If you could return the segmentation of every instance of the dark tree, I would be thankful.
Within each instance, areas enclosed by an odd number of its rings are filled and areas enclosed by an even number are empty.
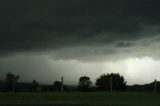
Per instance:
[[[90,87],[92,83],[90,80],[91,79],[87,76],[83,76],[79,78],[79,83],[78,87],[80,91],[90,91]]]
[[[99,90],[106,91],[108,91],[112,88],[112,90],[115,91],[122,91],[126,90],[126,82],[123,76],[122,76],[118,73],[112,73],[110,74],[103,74],[98,78],[96,80],[96,84]],[[111,88],[111,84],[112,86]]]
[[[39,83],[35,80],[33,80],[32,83],[32,89],[33,91],[37,91],[39,86]]]
[[[9,72],[9,73],[6,74],[6,90],[9,91],[13,91],[14,93],[16,86],[16,82],[18,81],[19,77],[19,75],[15,75]]]
[[[53,84],[53,90],[56,91],[61,91],[61,85],[62,83],[58,81],[55,81]]]

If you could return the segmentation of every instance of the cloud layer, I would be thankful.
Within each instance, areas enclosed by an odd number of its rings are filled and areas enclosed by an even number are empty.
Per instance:
[[[134,42],[130,42],[139,39],[156,36],[159,32],[160,17],[159,12],[159,1],[147,0],[140,0],[142,1],[134,0],[122,0],[124,1],[116,0],[104,0],[100,1],[94,0],[71,0],[67,1],[63,0],[30,0],[24,1],[18,0],[14,1],[10,0],[0,0],[1,7],[0,28],[0,33],[1,37],[0,42],[0,53],[6,53],[20,51],[41,50],[52,49],[56,49],[68,47],[91,46],[113,45],[111,44],[116,43],[117,47],[126,47],[133,46]]]

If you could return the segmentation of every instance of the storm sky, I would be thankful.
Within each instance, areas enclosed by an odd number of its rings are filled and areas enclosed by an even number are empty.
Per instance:
[[[85,75],[89,76],[94,83],[97,77],[102,74],[105,73],[117,72],[124,76],[128,84],[139,84],[150,83],[155,79],[160,80],[160,48],[159,50],[160,42],[160,1],[156,0],[1,0],[0,3],[0,79],[4,79],[6,73],[11,72],[20,75],[20,81],[26,82],[30,82],[34,79],[41,83],[52,83],[56,80],[60,80],[60,77],[63,76],[66,84],[77,84],[79,77]]]

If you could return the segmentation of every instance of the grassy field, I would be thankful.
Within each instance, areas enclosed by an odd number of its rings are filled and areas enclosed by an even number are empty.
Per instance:
[[[79,92],[75,92],[57,93],[53,93],[47,92],[49,93],[0,93],[0,102],[1,104],[6,103],[17,103],[38,104],[75,104],[88,105],[92,105],[96,106],[100,105],[109,106],[160,106],[160,94],[148,93],[122,92],[115,92],[111,93],[105,92],[84,92],[86,93]]]

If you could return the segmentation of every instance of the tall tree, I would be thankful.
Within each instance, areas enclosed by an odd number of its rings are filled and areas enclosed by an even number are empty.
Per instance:
[[[79,78],[79,83],[78,87],[80,91],[90,91],[90,87],[92,83],[90,80],[90,77],[86,76],[83,76]]]
[[[6,86],[8,91],[13,91],[14,92],[16,87],[15,87],[17,80],[18,82],[19,76],[20,75],[15,75],[9,72],[9,73],[6,74]]]
[[[110,91],[108,90],[119,91],[124,91],[126,88],[126,82],[123,76],[122,76],[118,73],[112,73],[110,74],[103,74],[98,78],[96,80],[96,84],[99,90]]]
[[[61,91],[61,89],[62,83],[59,81],[55,81],[53,84],[53,90],[56,91]]]
[[[36,80],[33,80],[32,83],[32,88],[33,86],[32,90],[34,91],[37,91],[39,84]]]

